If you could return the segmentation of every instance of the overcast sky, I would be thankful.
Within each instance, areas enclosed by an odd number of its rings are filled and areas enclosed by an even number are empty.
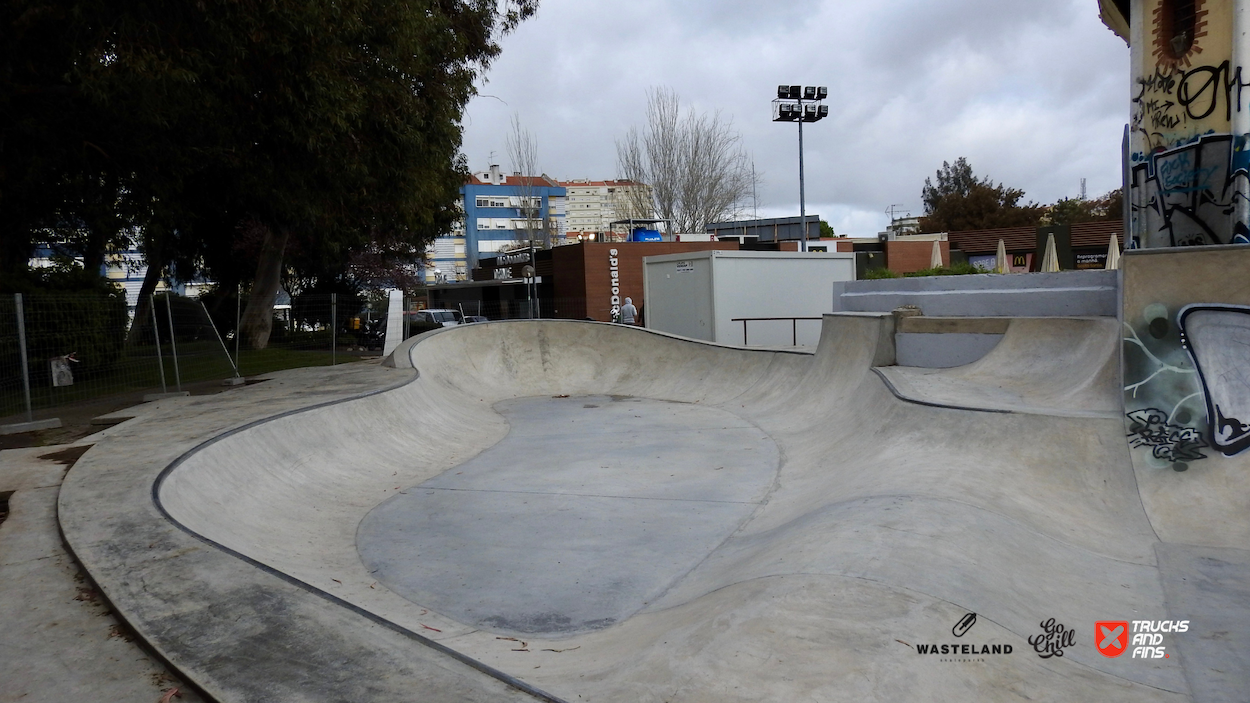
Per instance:
[[[665,85],[679,93],[685,105],[731,118],[764,181],[757,194],[760,217],[798,215],[797,125],[771,122],[771,103],[779,83],[829,86],[829,119],[804,126],[807,212],[824,217],[840,235],[869,236],[886,226],[891,203],[920,215],[922,183],[945,162],[966,155],[976,173],[1025,190],[1026,199],[1045,202],[1078,195],[1082,176],[1092,197],[1120,186],[1120,137],[1128,114],[1128,48],[1099,19],[1095,0],[633,0],[542,0],[538,15],[502,41],[503,53],[490,69],[465,114],[464,152],[475,172],[494,162],[509,170],[505,138],[514,112],[537,138],[540,170],[560,179],[617,177],[615,140],[644,120],[648,88]]]

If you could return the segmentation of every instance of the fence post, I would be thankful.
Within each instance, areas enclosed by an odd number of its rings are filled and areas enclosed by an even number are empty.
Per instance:
[[[150,295],[151,302],[150,306],[153,322],[153,329],[155,340],[159,372],[162,390],[162,394],[168,393],[165,374],[163,366],[163,358],[159,338],[159,327],[157,315],[155,308],[155,294]]]
[[[202,300],[200,300],[201,306],[205,315],[209,322],[223,349],[223,352],[231,362],[234,373],[233,383],[227,382],[233,385],[240,385],[240,377],[237,366],[234,361],[230,359],[229,353],[220,334],[207,310],[206,306]]]
[[[239,348],[241,332],[240,326],[241,324],[241,282],[236,284],[236,325],[234,335],[235,357],[234,364],[237,375],[240,362]]]
[[[172,301],[169,291],[166,292],[167,312],[167,317],[170,329],[170,341],[172,357],[173,359],[177,392],[182,392],[180,377],[180,373],[176,343],[176,337],[172,317]]]
[[[336,365],[336,345],[337,323],[337,293],[330,293],[331,315],[331,366]]]
[[[33,414],[31,401],[29,375],[24,318],[24,308],[23,297],[21,293],[14,294],[17,326],[18,330],[21,370],[27,423],[33,421]]]

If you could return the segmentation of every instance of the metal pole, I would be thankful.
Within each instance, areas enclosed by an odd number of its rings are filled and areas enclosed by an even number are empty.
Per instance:
[[[1237,85],[1237,91],[1225,93],[1230,101],[1235,98],[1237,105],[1231,106],[1231,129],[1237,139],[1250,132],[1250,105],[1243,93],[1242,87],[1247,79],[1246,72],[1250,71],[1250,3],[1245,0],[1237,0],[1233,4],[1233,36],[1230,74],[1226,74],[1226,85]],[[1238,225],[1250,227],[1250,202],[1246,201],[1250,194],[1245,189],[1245,179],[1236,179],[1238,193],[1232,198],[1235,205],[1235,220],[1230,228],[1229,243],[1233,243],[1232,238],[1238,230]]]
[[[223,352],[231,362],[235,378],[239,377],[237,366],[234,361],[230,359],[230,355],[224,343],[224,341],[212,320],[202,300],[200,302],[203,310],[223,349]]]
[[[154,326],[153,328],[155,339],[162,392],[162,394],[168,393],[163,363],[163,359],[159,339],[159,328],[157,315],[155,309],[155,294],[150,295],[150,308]]]
[[[235,348],[234,365],[237,374],[240,361],[239,352],[239,348],[241,333],[241,283],[236,283],[236,325],[234,333],[234,344]]]
[[[801,97],[798,102],[799,108],[798,133],[799,135],[799,164],[800,186],[800,208],[801,212],[800,221],[800,234],[801,238],[800,251],[807,252],[807,239],[805,207],[804,157],[803,142],[803,122],[804,118],[803,107],[803,102]]]
[[[14,293],[17,326],[18,330],[21,370],[27,422],[33,422],[33,414],[31,400],[28,363],[24,317],[23,294]]]
[[[170,341],[172,357],[173,359],[177,392],[181,392],[180,372],[176,344],[176,337],[172,317],[172,303],[170,294],[166,291],[167,313],[167,317],[170,329]]]
[[[336,355],[337,309],[337,293],[331,293],[331,365],[336,365]]]

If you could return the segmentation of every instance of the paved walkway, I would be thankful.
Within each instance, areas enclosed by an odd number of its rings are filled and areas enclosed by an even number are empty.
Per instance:
[[[74,444],[0,451],[0,496],[9,492],[9,515],[0,526],[0,700],[6,703],[17,701],[117,701],[156,703],[168,690],[178,688],[183,703],[196,703],[202,699],[137,643],[128,627],[119,622],[79,565],[63,549],[56,514],[56,500],[67,464],[93,441],[90,437]]]

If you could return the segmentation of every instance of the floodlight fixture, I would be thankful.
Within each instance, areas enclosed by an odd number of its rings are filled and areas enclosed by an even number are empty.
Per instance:
[[[773,122],[798,122],[799,153],[800,208],[801,250],[807,252],[807,230],[806,223],[803,140],[803,122],[817,122],[829,115],[828,106],[816,104],[828,98],[828,87],[822,86],[778,85],[777,99],[773,101],[775,106]]]

